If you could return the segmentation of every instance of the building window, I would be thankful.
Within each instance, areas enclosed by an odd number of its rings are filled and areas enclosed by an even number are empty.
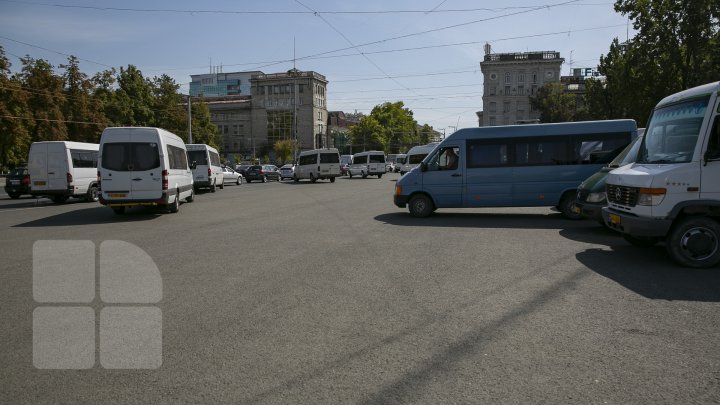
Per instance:
[[[489,95],[494,96],[496,93],[496,88],[495,86],[491,86],[489,89]]]
[[[511,74],[510,72],[506,72],[505,75],[505,83],[507,84],[511,83]]]
[[[532,75],[532,81],[533,83],[537,83],[537,72],[533,72]]]
[[[525,77],[524,73],[518,73],[518,82],[523,82],[525,81]]]
[[[510,112],[511,107],[511,103],[509,101],[505,101],[503,107],[503,112],[506,113]]]
[[[497,107],[497,103],[495,102],[490,102],[489,105],[489,111],[493,113],[496,112]]]
[[[489,120],[489,125],[491,126],[495,126],[496,124],[496,117],[490,117]]]
[[[509,86],[505,86],[505,92],[504,90],[505,95],[509,96],[511,93],[511,87]]]
[[[517,91],[520,96],[524,95],[524,86],[522,85],[518,85]]]
[[[535,96],[537,91],[537,86],[535,85],[534,84],[531,88],[531,96]]]

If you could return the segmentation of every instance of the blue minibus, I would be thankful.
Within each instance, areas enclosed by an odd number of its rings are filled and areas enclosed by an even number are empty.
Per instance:
[[[416,217],[427,217],[439,208],[514,207],[555,206],[567,218],[578,219],[582,216],[575,205],[577,189],[581,182],[611,161],[638,135],[635,120],[595,121],[468,128],[457,131],[438,144],[419,165],[396,181],[394,204],[401,208],[408,207],[410,214]]]

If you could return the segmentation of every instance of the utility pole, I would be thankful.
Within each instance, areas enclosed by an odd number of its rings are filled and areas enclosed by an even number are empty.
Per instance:
[[[191,97],[189,93],[188,96],[188,144],[192,144],[193,143],[192,136],[192,127],[191,106]]]

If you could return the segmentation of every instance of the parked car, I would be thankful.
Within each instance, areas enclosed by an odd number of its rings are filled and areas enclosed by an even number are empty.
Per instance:
[[[253,165],[247,164],[242,164],[240,165],[236,165],[235,170],[235,171],[239,173],[244,177],[246,178],[245,174],[246,174],[247,169],[251,167]]]
[[[278,170],[280,170],[281,180],[288,179],[293,179],[295,168],[296,167],[292,164],[285,164]]]
[[[241,185],[243,181],[243,176],[231,168],[226,166],[222,167],[223,180],[223,184],[228,183],[232,184]]]
[[[6,178],[6,183],[4,189],[7,194],[13,199],[17,199],[24,194],[30,194],[30,178],[28,168],[23,166],[24,167],[18,167],[12,170]]]
[[[341,155],[340,158],[340,166],[341,176],[343,176],[348,175],[350,166],[352,163],[352,155]]]
[[[249,183],[255,180],[259,180],[263,182],[266,182],[270,180],[280,181],[281,177],[279,169],[274,165],[254,165],[247,169],[245,176],[247,182]]]

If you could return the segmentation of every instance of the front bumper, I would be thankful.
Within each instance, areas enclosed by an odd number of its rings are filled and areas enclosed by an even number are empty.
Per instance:
[[[581,215],[585,218],[593,219],[597,221],[603,222],[602,209],[606,205],[592,203],[582,202],[578,200],[575,204],[580,211]]]
[[[633,236],[642,237],[662,237],[666,236],[670,229],[672,224],[672,220],[668,218],[654,218],[640,217],[635,215],[612,209],[609,207],[603,207],[602,212],[603,222],[610,228],[619,232]]]
[[[398,207],[401,208],[405,208],[409,199],[409,196],[403,195],[394,195],[393,200],[394,204]]]

